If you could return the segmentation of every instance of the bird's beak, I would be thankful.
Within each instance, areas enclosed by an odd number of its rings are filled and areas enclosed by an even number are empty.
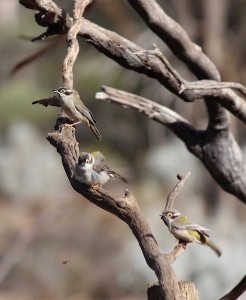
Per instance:
[[[57,94],[59,93],[57,89],[54,89],[53,92]]]

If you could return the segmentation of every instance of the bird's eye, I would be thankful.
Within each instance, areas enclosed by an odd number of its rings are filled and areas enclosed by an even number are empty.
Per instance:
[[[62,88],[60,91],[61,93],[65,93],[65,89]]]
[[[172,213],[170,212],[166,215],[171,218],[172,217]]]
[[[89,159],[86,159],[86,163],[88,164],[89,163]]]

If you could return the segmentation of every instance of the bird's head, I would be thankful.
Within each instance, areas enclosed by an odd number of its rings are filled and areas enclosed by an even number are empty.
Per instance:
[[[181,213],[179,211],[175,210],[169,211],[171,210],[166,210],[168,211],[163,211],[161,215],[160,215],[162,220],[163,220],[166,225],[172,221],[175,220],[181,216]]]
[[[78,160],[78,167],[84,170],[90,169],[92,168],[95,161],[93,156],[89,153],[85,152],[81,152],[83,153],[80,153]]]
[[[73,89],[72,89],[65,87],[59,87],[61,88],[54,89],[53,92],[60,98],[65,99],[63,98],[67,99],[72,97],[77,96],[77,92]]]

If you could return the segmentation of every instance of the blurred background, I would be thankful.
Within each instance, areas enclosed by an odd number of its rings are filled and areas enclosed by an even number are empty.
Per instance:
[[[33,43],[29,40],[45,31],[34,22],[34,12],[23,7],[16,1],[0,1],[0,29],[1,33],[0,58],[0,234],[0,300],[59,299],[77,300],[104,299],[131,300],[146,299],[147,283],[156,281],[156,277],[146,264],[138,244],[128,227],[119,219],[95,206],[74,191],[67,180],[60,157],[46,139],[47,133],[52,132],[60,109],[31,105],[32,101],[52,95],[52,90],[61,85],[61,70],[66,51],[66,44],[55,37]],[[245,271],[245,247],[246,212],[242,203],[222,190],[212,179],[201,163],[189,153],[182,143],[167,129],[132,110],[123,108],[114,104],[95,100],[95,93],[100,90],[101,85],[107,85],[146,97],[173,109],[192,122],[196,128],[206,128],[207,117],[203,102],[185,103],[175,97],[153,80],[123,68],[80,39],[80,52],[74,68],[74,87],[78,90],[86,105],[92,110],[104,140],[99,144],[89,129],[78,125],[76,132],[81,151],[99,150],[104,153],[109,166],[129,179],[129,185],[113,180],[104,187],[117,195],[123,196],[125,188],[129,188],[135,195],[150,224],[154,234],[163,252],[170,252],[176,243],[159,217],[164,207],[167,196],[177,181],[176,174],[191,171],[191,175],[176,201],[176,207],[193,220],[213,230],[211,236],[224,252],[220,259],[207,247],[191,244],[173,266],[179,280],[194,280],[202,300],[217,299],[226,293],[240,281]],[[220,70],[223,80],[246,84],[246,35],[246,2],[242,0],[201,0],[163,1],[158,1],[168,14],[183,26],[193,41],[199,44]],[[153,49],[153,43],[157,44],[177,70],[189,81],[194,78],[183,64],[174,57],[169,50],[146,26],[139,16],[126,1],[116,0],[96,0],[86,14],[86,18],[129,39],[146,49]],[[245,126],[230,115],[232,132],[245,153]],[[72,12],[72,1],[65,0],[56,2],[68,12]],[[17,64],[34,55],[38,57],[18,70]],[[43,55],[37,54],[47,48],[51,49]]]

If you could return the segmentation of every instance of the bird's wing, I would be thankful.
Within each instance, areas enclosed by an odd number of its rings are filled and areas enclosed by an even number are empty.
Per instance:
[[[188,230],[195,230],[199,232],[201,234],[207,236],[209,236],[208,231],[212,231],[210,229],[206,228],[203,226],[199,224],[190,224],[187,229]]]
[[[107,170],[107,173],[113,177],[114,177],[121,180],[126,183],[128,183],[127,179],[123,177],[123,176],[112,170],[107,166],[105,166]]]
[[[173,226],[177,229],[182,230],[194,230],[198,231],[203,234],[208,236],[207,231],[211,231],[210,229],[206,228],[203,226],[202,225],[190,222],[185,223],[181,223],[176,221],[177,222],[173,222]]]
[[[96,151],[91,153],[93,156],[95,160],[93,167],[94,168],[92,169],[98,173],[105,171],[109,176],[117,178],[121,180],[126,183],[128,183],[128,181],[122,176],[109,168],[105,163],[105,158],[103,154],[99,151]]]
[[[84,116],[88,119],[91,124],[95,125],[96,123],[96,121],[94,120],[92,112],[84,105],[80,99],[76,99],[74,102],[75,108]]]
[[[105,158],[103,154],[99,151],[96,151],[91,153],[91,155],[94,157],[95,161],[93,167],[94,170],[98,173],[104,170],[105,170]]]

